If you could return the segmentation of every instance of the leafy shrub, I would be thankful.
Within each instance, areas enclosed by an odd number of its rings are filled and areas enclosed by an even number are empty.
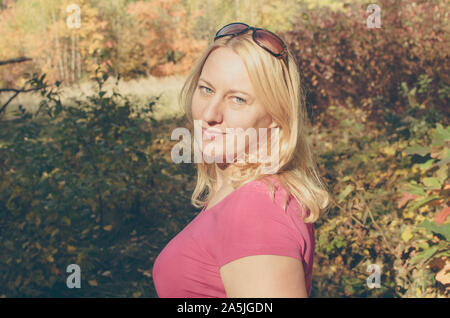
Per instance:
[[[434,107],[436,112],[446,114],[443,119],[448,122],[449,70],[447,42],[448,11],[444,1],[395,1],[383,0],[377,2],[381,10],[381,28],[368,29],[366,22],[369,15],[366,11],[369,4],[346,4],[346,11],[334,11],[324,8],[304,12],[290,31],[284,35],[297,57],[309,94],[307,99],[314,117],[326,110],[329,105],[339,105],[349,103],[362,107],[369,111],[369,118],[380,118],[387,108],[393,109],[396,114],[403,114],[408,102],[399,90],[401,83],[410,87],[417,87],[417,97],[419,104],[423,103],[426,108]]]
[[[337,124],[333,128],[315,127],[312,139],[318,153],[320,165],[332,191],[336,196],[335,208],[321,218],[317,227],[317,244],[313,291],[314,297],[448,297],[449,283],[448,269],[450,265],[449,252],[449,203],[450,185],[448,181],[448,171],[450,159],[450,127],[421,118],[416,112],[418,106],[410,98],[405,117],[397,117],[387,110],[392,122],[384,125],[367,120],[367,111],[351,107],[340,107],[330,106],[327,113]],[[381,288],[369,289],[365,281],[369,275],[366,268],[371,264],[378,264],[381,269]],[[414,92],[407,90],[406,94],[414,97]]]
[[[154,251],[159,251],[173,231],[178,231],[189,215],[189,200],[178,203],[174,198],[184,194],[185,180],[179,177],[176,165],[169,164],[170,144],[161,139],[160,124],[152,118],[152,108],[158,99],[151,100],[145,109],[134,109],[126,97],[120,95],[114,89],[111,94],[101,88],[109,75],[101,75],[98,68],[95,77],[98,87],[96,93],[84,102],[74,101],[74,105],[62,105],[57,90],[45,88],[40,92],[44,98],[36,114],[29,114],[22,107],[20,120],[2,130],[0,152],[1,163],[0,196],[0,223],[2,252],[0,256],[0,294],[10,297],[63,296],[125,296],[154,295],[153,284],[148,275]],[[79,264],[82,272],[82,287],[79,291],[66,288],[66,267],[71,263]],[[34,80],[44,82],[45,75]],[[161,193],[172,193],[170,199]],[[176,215],[183,212],[184,216]]]

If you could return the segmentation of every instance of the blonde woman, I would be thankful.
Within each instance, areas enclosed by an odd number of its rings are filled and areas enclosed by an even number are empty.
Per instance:
[[[213,42],[202,55],[185,82],[180,97],[191,127],[202,131],[201,138],[193,138],[205,156],[197,165],[197,183],[192,195],[193,206],[204,208],[160,253],[154,263],[153,277],[158,297],[200,298],[207,297],[310,297],[314,250],[314,223],[329,203],[329,195],[319,176],[307,139],[307,118],[298,70],[295,59],[282,40],[270,31],[249,26],[243,23],[231,23],[218,31]],[[253,131],[240,146],[236,139],[243,131]],[[261,151],[265,146],[269,155],[261,159],[254,150],[256,133],[256,150]],[[262,160],[249,160],[256,157]]]

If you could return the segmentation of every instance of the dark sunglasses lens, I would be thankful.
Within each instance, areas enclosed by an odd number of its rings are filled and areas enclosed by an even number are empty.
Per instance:
[[[234,34],[244,30],[244,29],[248,28],[248,26],[244,24],[239,23],[236,23],[226,26],[220,30],[218,32],[216,35],[217,36],[223,35]]]
[[[267,31],[263,30],[256,30],[254,36],[255,34],[255,40],[276,54],[280,54],[283,50],[284,46],[283,45],[283,41],[273,34]]]

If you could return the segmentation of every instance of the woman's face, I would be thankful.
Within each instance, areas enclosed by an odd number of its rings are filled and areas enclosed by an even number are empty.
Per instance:
[[[202,136],[196,136],[196,141],[199,146],[201,141],[197,138],[202,138],[202,148],[204,157],[214,158],[214,162],[228,162],[226,155],[235,159],[237,154],[245,148],[248,153],[250,138],[245,138],[245,144],[237,144],[237,137],[232,138],[231,134],[226,134],[228,128],[241,128],[244,132],[249,128],[254,128],[255,133],[259,136],[259,128],[271,128],[277,126],[270,115],[266,111],[262,103],[256,95],[248,74],[247,70],[240,57],[229,48],[218,48],[211,52],[204,65],[192,99],[192,109],[193,119],[200,121],[202,128],[220,131],[219,135],[210,135],[202,129]],[[267,138],[270,138],[270,131],[267,131]],[[222,147],[216,146],[221,143]],[[216,149],[208,152],[207,150]]]

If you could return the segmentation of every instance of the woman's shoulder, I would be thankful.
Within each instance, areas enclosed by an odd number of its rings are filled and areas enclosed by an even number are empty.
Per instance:
[[[274,186],[274,189],[280,189],[282,186],[280,182],[273,176],[269,175],[256,179],[245,183],[238,189],[240,189],[248,191],[261,191],[263,192],[270,191],[271,186]]]
[[[245,183],[237,189],[236,188],[236,193],[232,201],[232,203],[239,205],[245,204],[256,205],[260,205],[262,202],[267,204],[269,200],[281,208],[283,200],[286,198],[286,191],[281,183],[274,177],[269,175],[262,178],[256,179]]]
[[[275,210],[293,213],[295,215],[303,214],[303,207],[297,201],[293,195],[289,193],[284,186],[275,176],[269,175],[246,183],[235,191],[239,192],[232,201],[233,205],[241,206],[254,206],[265,207],[271,211]],[[306,214],[307,216],[309,211],[307,208]]]
[[[241,187],[242,192],[256,192],[263,193],[269,195],[273,193],[277,197],[283,194],[285,195],[286,191],[284,187],[281,182],[277,180],[275,176],[269,175],[263,177],[249,182],[245,184]]]

